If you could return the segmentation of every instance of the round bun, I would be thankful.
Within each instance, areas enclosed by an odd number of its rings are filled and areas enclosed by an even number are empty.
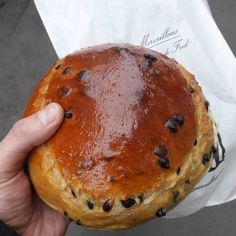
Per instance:
[[[212,154],[216,140],[216,128],[209,110],[209,104],[205,99],[201,89],[193,76],[174,60],[155,51],[138,46],[127,44],[106,44],[80,50],[57,61],[36,88],[26,108],[25,117],[41,109],[51,102],[58,102],[64,109],[65,113],[63,122],[57,133],[44,144],[34,149],[29,159],[29,171],[32,182],[38,195],[46,204],[63,213],[70,219],[78,223],[92,228],[113,230],[129,228],[146,221],[151,218],[164,216],[168,210],[174,207],[188,195],[196,184],[207,172],[210,166]]]

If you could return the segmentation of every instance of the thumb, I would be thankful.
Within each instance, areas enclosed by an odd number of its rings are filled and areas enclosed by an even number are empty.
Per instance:
[[[0,174],[1,182],[5,180],[9,180],[12,178],[20,171],[28,153],[35,147],[43,143],[51,137],[55,132],[60,125],[63,119],[63,110],[60,105],[55,103],[51,103],[44,108],[40,111],[26,118],[22,119],[15,123],[10,131],[0,144]]]

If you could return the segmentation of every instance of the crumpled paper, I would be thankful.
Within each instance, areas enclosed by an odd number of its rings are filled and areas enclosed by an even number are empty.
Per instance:
[[[125,42],[139,45],[159,51],[175,59],[190,71],[195,74],[210,104],[210,108],[217,123],[222,142],[219,135],[219,141],[225,146],[220,145],[210,171],[194,189],[192,193],[178,206],[169,213],[167,217],[179,217],[188,215],[204,207],[225,203],[236,198],[236,173],[235,169],[236,163],[236,131],[235,127],[236,117],[236,60],[218,29],[211,15],[206,0],[190,0],[100,0],[35,0],[35,3],[50,38],[57,53],[60,58],[81,48],[104,43],[118,43]]]

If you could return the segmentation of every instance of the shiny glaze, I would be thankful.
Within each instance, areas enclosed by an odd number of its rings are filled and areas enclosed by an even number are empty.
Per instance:
[[[92,48],[84,49],[66,57],[60,68],[54,72],[53,78],[50,83],[46,101],[54,101],[60,103],[66,111],[70,111],[74,114],[71,119],[66,119],[57,133],[48,143],[49,147],[55,152],[57,160],[63,174],[73,186],[78,186],[84,191],[90,193],[95,197],[106,197],[111,199],[115,196],[121,199],[139,195],[159,186],[171,173],[175,173],[178,168],[185,159],[193,145],[196,134],[196,126],[194,105],[185,80],[178,70],[176,62],[154,51],[126,44],[120,45],[108,44]],[[154,149],[160,145],[167,147],[170,164],[170,169],[162,169],[158,163],[158,157],[154,155]],[[184,116],[185,122],[183,126],[178,128],[178,133],[171,133],[164,124],[175,114],[180,114]],[[152,62],[144,57],[144,53],[153,55],[158,59]],[[66,67],[70,67],[66,74],[62,72]],[[87,72],[82,76],[78,74],[83,70]],[[109,181],[110,176],[114,176],[115,181]],[[63,91],[68,93],[61,95]]]

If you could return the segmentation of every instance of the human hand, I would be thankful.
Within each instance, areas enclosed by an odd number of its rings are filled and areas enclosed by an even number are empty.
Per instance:
[[[48,235],[52,236],[57,235],[64,235],[68,222],[63,215],[55,211],[47,206],[40,200],[32,189],[30,181],[28,177],[24,172],[22,168],[23,164],[27,158],[27,154],[35,147],[43,143],[52,136],[60,125],[63,119],[63,108],[54,102],[42,110],[32,115],[17,122],[0,144],[0,218],[4,223],[13,228],[22,235],[39,236],[43,235]]]

